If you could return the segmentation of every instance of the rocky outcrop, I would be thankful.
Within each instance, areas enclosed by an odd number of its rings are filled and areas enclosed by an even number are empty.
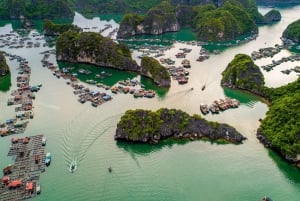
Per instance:
[[[225,70],[222,72],[222,76],[221,85],[224,86],[231,88],[236,88],[248,91],[261,96],[264,96],[263,92],[264,86],[264,79],[263,75],[258,66],[255,65],[250,56],[243,54],[239,54],[234,57],[234,58],[227,66]]]
[[[193,19],[194,13],[193,7],[192,6],[184,5],[180,5],[176,7],[176,18],[177,18],[180,25],[181,26],[190,26]]]
[[[284,86],[277,88],[266,88],[265,91],[267,98],[271,101],[270,106],[265,118],[261,120],[261,124],[257,132],[257,137],[264,146],[270,148],[274,150],[278,153],[285,159],[291,163],[296,164],[300,169],[300,147],[299,128],[298,124],[300,117],[299,109],[300,97],[300,77],[297,80]]]
[[[288,39],[294,42],[295,43],[300,43],[300,20],[298,20],[288,25],[288,27],[284,30],[283,34],[283,38],[286,39]]]
[[[117,35],[118,38],[123,38],[135,35],[146,34],[156,35],[161,34],[167,32],[174,32],[180,30],[180,26],[178,22],[176,17],[174,9],[168,2],[164,1],[159,5],[149,10],[145,16],[134,14],[128,14],[124,16],[121,22]]]
[[[44,24],[43,31],[44,35],[49,36],[58,36],[64,32],[68,31],[81,32],[82,32],[82,28],[79,27],[75,25],[71,24],[56,24],[51,21],[46,19],[45,21],[44,19]]]
[[[170,76],[165,67],[162,66],[158,61],[153,58],[149,57],[143,57],[141,61],[141,74],[144,76],[151,78],[158,86],[165,87],[170,87],[171,83],[171,81]]]
[[[0,76],[4,76],[10,72],[9,70],[9,66],[7,65],[5,57],[3,53],[4,52],[0,52]]]
[[[142,58],[141,66],[138,66],[136,62],[132,59],[131,54],[129,49],[126,45],[122,44],[118,44],[114,42],[109,38],[103,37],[99,34],[92,32],[79,32],[68,31],[63,33],[58,37],[56,45],[56,59],[59,61],[63,61],[77,63],[87,63],[99,66],[110,67],[122,70],[131,71],[136,72],[153,80],[158,86],[163,87],[169,87],[171,82],[170,77],[166,69],[162,66],[155,59],[148,57]]]
[[[281,15],[279,11],[278,10],[274,10],[274,9],[270,11],[264,15],[264,22],[267,24],[274,23],[272,22],[277,22],[281,20]]]
[[[140,71],[140,68],[134,60],[132,60],[130,51],[128,47],[121,44],[117,44],[110,39],[103,37],[99,34],[91,32],[84,32],[80,33],[69,31],[65,32],[58,37],[56,45],[56,57],[58,61],[64,61],[78,63],[87,63],[96,65],[101,66],[117,68],[117,69],[138,72]]]
[[[212,140],[223,140],[238,144],[247,139],[241,135],[236,129],[226,124],[221,124],[214,122],[210,122],[203,119],[198,115],[191,116],[180,110],[163,108],[154,112],[147,110],[129,110],[123,115],[118,123],[115,136],[115,140],[120,140],[139,143],[152,143],[156,144],[160,142],[164,139],[170,138],[179,140],[184,139],[195,140],[204,138]]]

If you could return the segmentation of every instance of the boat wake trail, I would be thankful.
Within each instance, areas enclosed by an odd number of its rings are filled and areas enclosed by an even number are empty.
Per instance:
[[[92,121],[84,116],[82,111],[71,120],[67,125],[62,132],[63,133],[61,142],[61,146],[66,163],[68,169],[75,160],[77,167],[84,158],[87,152],[92,145],[104,134],[110,129],[115,127],[115,122],[121,117],[121,113],[107,118],[99,122],[96,121],[100,118],[95,117]]]

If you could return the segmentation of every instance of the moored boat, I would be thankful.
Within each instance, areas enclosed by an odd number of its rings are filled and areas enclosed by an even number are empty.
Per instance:
[[[44,135],[42,138],[42,146],[45,146],[46,144],[46,137]]]
[[[46,155],[45,161],[45,165],[48,166],[50,165],[51,161],[51,153],[48,152]]]
[[[200,104],[200,109],[203,115],[204,114],[205,115],[209,113],[209,108],[207,104]]]

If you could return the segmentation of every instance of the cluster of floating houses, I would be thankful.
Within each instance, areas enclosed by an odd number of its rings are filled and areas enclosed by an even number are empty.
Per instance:
[[[50,52],[43,52],[44,56],[41,62],[42,62],[43,67],[46,67],[52,71],[53,75],[57,77],[58,78],[63,78],[67,80],[67,84],[71,86],[74,90],[73,93],[78,96],[78,101],[83,104],[84,103],[88,101],[90,101],[92,106],[96,107],[107,101],[111,100],[113,98],[108,94],[93,90],[79,83],[77,77],[78,74],[72,73],[70,69],[66,68],[60,69],[51,62],[47,61],[50,56]],[[91,73],[90,71],[83,69],[79,69],[79,73],[87,75]],[[102,87],[108,89],[107,86],[101,85],[97,83],[97,87]],[[96,82],[89,81],[90,84],[96,84]]]
[[[255,60],[268,57],[272,57],[280,52],[283,48],[283,46],[281,45],[276,44],[275,47],[260,48],[258,51],[254,51],[251,53],[251,57],[254,61]]]
[[[261,68],[268,72],[269,71],[273,70],[273,68],[285,62],[291,61],[292,62],[296,61],[300,61],[300,55],[293,55],[286,57],[282,57],[281,59],[277,60],[272,60],[272,63],[270,64],[261,66]],[[299,72],[299,68],[300,68],[299,66],[294,67],[296,68],[287,69],[282,71],[283,73],[288,74],[292,71]]]
[[[240,102],[239,101],[235,99],[231,99],[227,97],[224,99],[216,100],[211,104],[210,105],[204,104],[200,104],[200,111],[205,115],[211,112],[213,114],[217,114],[221,111],[224,111],[231,108],[238,108],[240,104]]]
[[[205,48],[201,48],[200,52],[199,53],[199,57],[195,60],[201,62],[202,62],[210,58],[209,53]]]
[[[263,48],[259,49],[259,51],[254,51],[251,53],[251,57],[254,61],[255,60],[263,58],[272,57],[280,52],[282,49],[287,48],[287,44],[281,45],[276,44],[275,47],[271,47]],[[266,65],[262,65],[261,68],[266,71],[268,72],[272,70],[277,66],[280,65],[285,62],[289,62],[300,61],[300,55],[298,54],[294,54],[287,57],[282,57],[281,59],[277,60],[272,60],[272,63]],[[296,66],[293,68],[291,68],[280,71],[285,74],[289,74],[293,71],[297,73],[300,73],[300,66]]]
[[[41,36],[37,33],[32,33],[31,37],[24,37],[20,36],[16,33],[12,31],[11,33],[0,35],[0,48],[7,47],[11,49],[28,48],[37,48],[41,46],[46,47],[50,45],[48,44],[50,43],[46,42],[41,43],[40,41],[46,39],[42,36]],[[35,41],[32,41],[32,38],[35,38]]]
[[[46,138],[42,135],[33,136],[21,138],[11,138],[11,144],[10,149],[7,156],[11,156],[15,158],[15,164],[10,164],[3,168],[3,176],[1,180],[0,199],[4,201],[21,200],[32,198],[41,193],[41,186],[39,180],[41,173],[45,171],[46,166],[50,165],[51,161],[51,154],[49,153],[45,154]]]
[[[116,94],[118,93],[122,93],[127,94],[127,93],[131,94],[136,98],[142,97],[151,98],[155,97],[156,93],[152,90],[148,90],[144,89],[142,85],[135,79],[128,79],[126,80],[120,80],[117,85],[111,88],[111,92]],[[142,87],[139,87],[140,86]]]
[[[28,61],[20,56],[8,54],[6,52],[6,56],[11,60],[17,60],[19,63],[17,81],[17,89],[12,91],[11,94],[13,97],[8,100],[7,103],[8,106],[16,106],[15,108],[16,116],[10,119],[7,119],[5,123],[0,123],[0,134],[2,137],[7,135],[24,133],[28,123],[28,120],[34,118],[33,105],[33,99],[35,99],[35,92],[40,90],[41,85],[31,86],[29,85],[30,77],[31,70],[28,64]]]

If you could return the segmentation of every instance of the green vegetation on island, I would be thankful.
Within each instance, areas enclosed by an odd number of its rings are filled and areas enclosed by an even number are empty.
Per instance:
[[[214,9],[210,6],[206,5],[204,9],[199,9],[195,18],[192,26],[194,27],[198,37],[202,40],[209,41],[225,41],[230,40],[242,35],[249,34],[257,32],[257,27],[254,20],[250,16],[245,8],[241,4],[234,2],[226,1],[224,5],[221,7]]]
[[[296,43],[300,43],[300,19],[288,25],[286,29],[284,30],[283,35],[284,38],[291,40]]]
[[[75,13],[72,4],[71,0],[54,0],[50,1],[46,0],[6,0],[0,2],[0,19],[20,19],[24,18],[29,19],[43,19],[47,18],[51,19],[58,18],[73,18]]]
[[[275,150],[290,162],[295,163],[300,167],[300,115],[299,111],[300,105],[300,77],[294,82],[289,84],[278,88],[267,88],[265,92],[267,97],[271,102],[271,104],[265,118],[261,123],[261,125],[258,131],[257,135],[261,142]]]
[[[173,32],[179,30],[179,24],[176,17],[174,7],[167,1],[163,1],[158,5],[150,9],[145,16],[141,15],[133,14],[128,14],[124,16],[121,22],[117,35],[120,38],[122,38],[134,35],[145,34],[150,34],[154,35],[161,34],[165,32]]]
[[[221,140],[238,144],[247,139],[241,135],[236,129],[226,124],[220,124],[216,122],[211,122],[207,121],[196,114],[192,116],[180,110],[162,108],[156,111],[143,110],[139,109],[135,110],[127,110],[118,123],[115,138],[117,140],[142,143],[151,143],[156,144],[160,142],[161,140],[169,138],[175,139],[186,140],[207,139],[215,141]]]
[[[130,50],[127,45],[123,44],[119,44],[115,43],[111,38],[104,37],[97,33],[91,32],[80,32],[68,31],[63,33],[58,37],[56,45],[56,57],[58,61],[62,61],[76,63],[87,63],[92,64],[98,66],[106,67],[110,67],[122,70],[131,71],[139,73],[153,80],[158,86],[163,87],[170,87],[170,77],[167,71],[164,67],[159,64],[159,62],[152,58],[146,57],[142,59],[141,66],[138,66],[136,62],[132,59]]]
[[[169,87],[171,83],[170,75],[169,74],[166,68],[159,63],[158,61],[151,57],[143,57],[141,61],[141,74],[148,77],[152,78],[154,82],[158,85],[162,87]]]
[[[264,85],[264,78],[262,73],[257,65],[256,66],[250,56],[243,54],[237,54],[231,62],[227,65],[226,69],[222,72],[222,76],[221,85],[224,86],[231,88],[236,88],[248,91],[254,93],[258,95],[263,95]]]
[[[257,132],[257,138],[267,147],[269,147],[275,150],[287,160],[297,164],[300,168],[300,120],[299,122],[300,116],[299,110],[300,104],[300,77],[296,81],[285,86],[277,88],[269,88],[264,85],[264,78],[259,68],[253,62],[250,56],[242,54],[238,54],[234,58],[228,65],[226,69],[223,71],[221,85],[226,87],[242,89],[263,97],[269,101],[269,110],[266,115],[265,119],[261,120],[261,125]]]
[[[75,25],[71,24],[56,24],[51,21],[52,20],[45,19],[44,21],[44,25],[43,29],[44,31],[44,35],[53,36],[58,36],[64,32],[68,31],[81,32],[82,30],[81,28]]]
[[[264,22],[267,24],[274,23],[272,22],[277,22],[281,20],[281,15],[279,11],[277,10],[272,9],[272,10],[265,14],[264,17]]]
[[[58,61],[64,61],[78,63],[88,63],[100,66],[109,67],[113,67],[118,69],[139,72],[139,67],[134,60],[132,60],[130,51],[128,47],[123,44],[119,44],[115,43],[111,38],[104,37],[97,33],[91,32],[81,32],[81,33],[70,31],[68,31],[63,33],[58,37],[56,45],[56,57]]]
[[[9,67],[6,62],[5,56],[4,56],[3,52],[0,52],[0,91],[8,91],[11,85],[11,77]]]
[[[160,3],[163,0],[153,0],[149,1],[141,0],[121,0],[123,1],[117,0],[75,0],[75,6],[76,10],[85,15],[101,14],[112,13],[121,13],[136,12],[143,13]]]
[[[180,26],[192,26],[200,40],[207,41],[227,41],[243,35],[252,34],[257,33],[258,29],[256,23],[264,23],[264,18],[258,11],[257,6],[254,0],[226,0],[220,4],[214,1],[202,2],[199,6],[181,5],[183,4],[173,5],[166,1],[161,2],[160,4],[148,11],[146,15],[130,14],[126,14],[123,18],[120,24],[120,28],[118,32],[118,37],[122,38],[140,34],[161,34],[166,32],[179,31]]]

